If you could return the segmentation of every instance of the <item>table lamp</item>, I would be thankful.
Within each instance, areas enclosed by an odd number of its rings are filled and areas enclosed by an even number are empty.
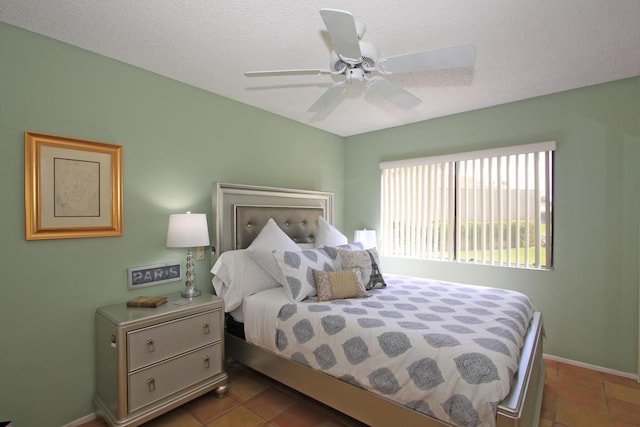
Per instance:
[[[194,214],[188,212],[185,214],[171,214],[169,219],[166,246],[170,248],[187,248],[186,275],[186,288],[181,294],[182,297],[192,298],[200,295],[202,293],[196,288],[195,277],[195,273],[192,248],[206,246],[210,245],[206,214]]]
[[[375,248],[377,244],[376,230],[365,229],[360,230],[355,230],[354,237],[354,242],[362,242],[364,249],[368,249]]]

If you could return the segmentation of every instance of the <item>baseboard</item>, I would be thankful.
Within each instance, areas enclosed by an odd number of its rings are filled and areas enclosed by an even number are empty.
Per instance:
[[[544,353],[542,358],[571,365],[585,368],[601,372],[618,376],[634,380],[640,383],[640,378],[637,374],[620,371],[615,370],[586,363],[551,355]]]
[[[97,417],[95,413],[91,413],[91,414],[85,416],[71,422],[62,426],[63,427],[77,427],[88,422],[93,420]]]

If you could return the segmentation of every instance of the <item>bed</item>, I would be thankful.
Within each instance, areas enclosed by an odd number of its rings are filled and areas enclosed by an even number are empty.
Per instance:
[[[383,275],[388,285],[366,289],[367,297],[321,301],[321,296],[306,298],[305,287],[280,286],[276,267],[273,280],[264,280],[250,295],[235,295],[224,286],[225,272],[216,266],[215,286],[228,304],[225,340],[226,356],[371,426],[406,425],[418,426],[493,425],[500,427],[534,426],[538,424],[544,379],[544,365],[542,359],[542,318],[525,296],[510,291],[459,284],[452,284],[395,275]],[[265,233],[275,222],[299,251],[336,260],[331,250],[343,245],[341,252],[361,249],[341,242],[333,242],[320,228],[325,222],[332,223],[333,195],[325,192],[214,183],[212,202],[216,223],[214,241],[222,259],[225,253],[239,265],[258,242],[273,242],[276,238]],[[321,331],[323,319],[339,319],[341,334],[344,324],[359,323],[368,327],[344,345],[345,352],[329,350],[340,348],[338,334],[324,324],[326,334],[300,339],[306,333],[298,327],[307,324],[309,330]],[[510,319],[491,326],[492,314],[485,309],[499,301],[504,299]],[[422,393],[431,394],[451,392],[442,405],[424,404]],[[492,384],[493,390],[478,388],[479,396],[469,394],[469,399],[455,387],[460,384],[468,389],[484,382]],[[481,346],[455,354],[460,341],[472,341]],[[307,349],[289,346],[290,341],[316,342]],[[335,359],[348,358],[355,368],[348,372]],[[253,279],[250,269],[239,268],[241,281]],[[384,351],[367,353],[377,338]],[[429,352],[434,348],[445,356],[436,363]],[[473,293],[481,294],[481,304],[465,300]],[[494,331],[488,337],[475,335],[478,329]],[[374,367],[364,368],[359,359],[370,359]],[[393,368],[394,362],[405,359],[408,366]],[[466,404],[473,400],[472,410],[455,411]],[[387,317],[374,319],[368,315],[374,311]],[[401,294],[406,294],[407,301],[394,301]],[[311,312],[321,312],[318,319],[309,318]],[[397,306],[407,308],[409,312],[398,313]],[[414,304],[425,303],[437,312]],[[492,392],[502,397],[492,402]],[[280,251],[269,255],[277,261]],[[462,379],[451,377],[457,372],[462,374]],[[488,401],[475,405],[485,395]],[[320,346],[317,340],[329,340]]]

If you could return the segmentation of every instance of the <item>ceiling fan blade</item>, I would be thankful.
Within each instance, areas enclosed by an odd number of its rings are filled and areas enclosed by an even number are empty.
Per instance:
[[[291,69],[289,70],[281,70],[259,71],[255,71],[245,72],[244,75],[248,77],[258,77],[277,76],[300,75],[313,75],[328,74],[332,74],[331,70],[314,69]]]
[[[379,77],[375,77],[367,80],[367,89],[393,103],[404,110],[409,110],[419,105],[422,101],[417,97],[413,95],[396,84]]]
[[[307,111],[312,112],[318,112],[323,110],[327,108],[343,93],[346,88],[346,83],[339,83],[334,85],[326,91],[324,93],[313,105],[311,105]]]
[[[320,14],[331,37],[332,45],[334,50],[339,56],[344,61],[351,64],[357,64],[361,62],[362,57],[356,25],[353,15],[349,12],[333,9],[321,9]]]
[[[446,69],[451,68],[470,67],[475,63],[476,53],[475,46],[470,44],[453,47],[385,58],[379,60],[376,64],[376,70],[382,74],[403,73],[422,71]]]

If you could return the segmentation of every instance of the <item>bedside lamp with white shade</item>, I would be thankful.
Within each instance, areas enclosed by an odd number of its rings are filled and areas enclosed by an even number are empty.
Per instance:
[[[195,277],[195,273],[192,248],[206,246],[210,245],[206,214],[196,214],[188,212],[185,214],[171,214],[169,219],[166,246],[170,248],[187,248],[186,275],[186,288],[181,294],[182,297],[191,298],[199,296],[202,293],[196,288]]]
[[[364,249],[368,249],[375,248],[377,244],[376,230],[364,229],[361,230],[355,230],[354,235],[354,242],[359,242],[363,244]]]

